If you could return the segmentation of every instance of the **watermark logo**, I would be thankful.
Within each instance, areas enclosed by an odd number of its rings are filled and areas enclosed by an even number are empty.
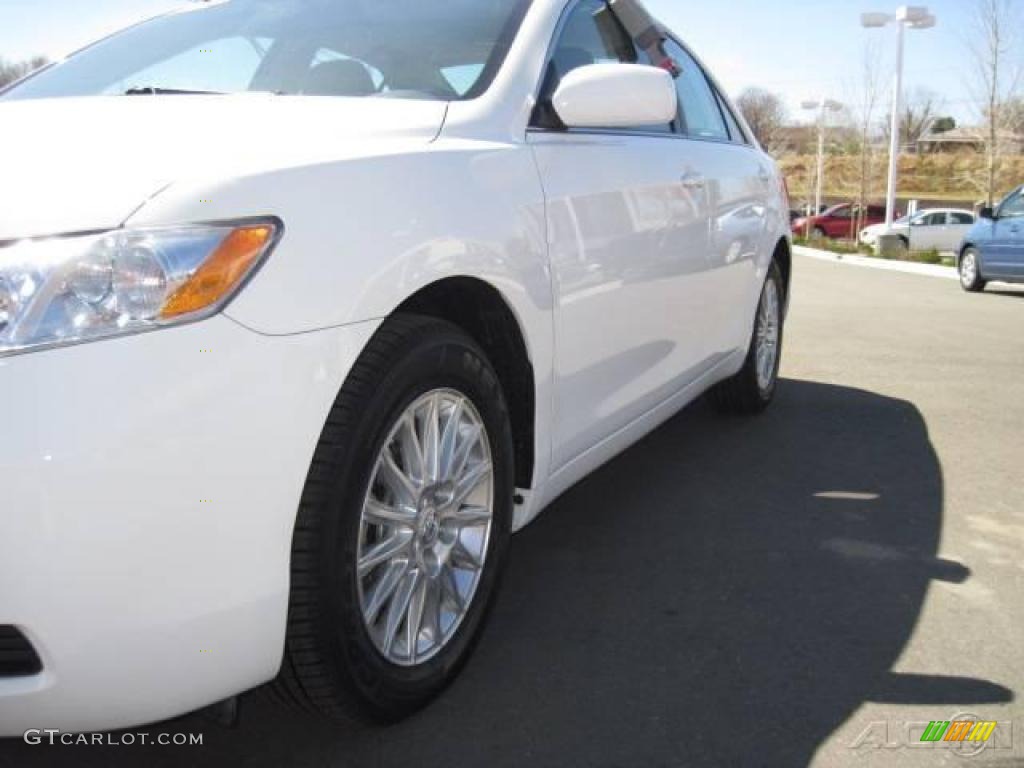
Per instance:
[[[131,746],[136,745],[145,746],[149,745],[164,746],[203,746],[203,733],[163,733],[153,734],[144,732],[136,733],[127,732],[117,733],[78,733],[64,732],[57,729],[29,729],[23,733],[24,742],[29,745],[68,746]]]
[[[955,742],[988,742],[993,732],[997,726],[997,722],[987,721],[957,720],[959,721],[930,721],[920,740],[924,742],[936,742],[940,741]]]
[[[893,722],[879,721],[870,724],[849,747],[855,750],[944,749],[957,757],[968,758],[977,756],[987,750],[1013,750],[1013,723],[987,720],[973,714],[959,713],[947,720]]]

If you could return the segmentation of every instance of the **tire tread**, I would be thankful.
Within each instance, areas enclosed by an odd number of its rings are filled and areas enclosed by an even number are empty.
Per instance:
[[[441,334],[461,336],[483,358],[483,354],[461,329],[447,321],[421,316],[399,314],[386,320],[357,360],[331,410],[317,446],[300,503],[292,542],[291,585],[285,651],[279,675],[268,687],[271,698],[287,707],[343,721],[356,722],[379,719],[379,713],[370,712],[354,693],[338,683],[331,662],[323,652],[318,634],[322,619],[323,591],[319,571],[321,564],[320,536],[324,504],[330,496],[329,482],[343,470],[343,463],[330,457],[339,455],[338,448],[348,442],[363,414],[362,407],[404,353],[420,341]]]
[[[755,346],[753,335],[742,370],[734,376],[718,384],[708,392],[708,398],[715,410],[722,414],[745,416],[756,415],[764,411],[770,405],[774,392],[774,386],[770,397],[764,398],[757,383]],[[787,292],[782,277],[782,273],[777,261],[773,261],[767,279],[776,281],[781,302],[779,348],[778,353],[781,360]]]

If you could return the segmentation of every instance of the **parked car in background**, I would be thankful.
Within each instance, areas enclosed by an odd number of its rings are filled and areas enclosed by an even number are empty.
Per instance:
[[[900,236],[908,250],[917,251],[937,250],[941,252],[956,253],[963,241],[965,236],[975,222],[975,215],[972,211],[957,209],[927,209],[919,212],[915,215],[901,218],[889,228],[883,223],[864,228],[859,235],[860,243],[876,248],[881,236],[888,235]]]
[[[1024,186],[1011,193],[996,209],[985,208],[981,211],[977,222],[968,232],[958,254],[958,266],[962,287],[969,292],[980,292],[989,281],[1024,283]]]
[[[454,678],[471,652],[495,595],[512,536],[568,489],[705,392],[725,412],[753,414],[768,408],[776,391],[791,270],[788,201],[782,176],[699,59],[632,0],[235,0],[196,4],[115,35],[0,93],[0,365],[5,407],[0,444],[0,737],[44,727],[76,732],[137,725],[195,710],[276,678],[279,692],[316,713],[394,720],[426,704]]]
[[[855,239],[857,233],[854,228],[859,224],[870,226],[885,222],[885,208],[881,206],[867,206],[864,218],[858,222],[859,205],[851,204],[839,204],[831,207],[819,216],[799,218],[792,222],[792,227],[795,234],[821,238],[846,239]]]
[[[790,219],[791,223],[799,219],[805,219],[810,216],[814,215],[814,205],[806,205],[801,208],[790,210]],[[816,213],[819,215],[825,212],[830,207],[826,205],[822,205]]]

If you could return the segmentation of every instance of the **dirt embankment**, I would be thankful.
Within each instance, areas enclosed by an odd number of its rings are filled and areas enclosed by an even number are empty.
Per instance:
[[[940,204],[954,204],[970,207],[984,198],[986,174],[986,159],[984,155],[972,153],[910,155],[901,157],[899,191],[901,201],[916,199],[923,205]],[[829,201],[851,201],[859,197],[861,157],[854,155],[832,155],[826,159],[826,194]],[[794,204],[813,197],[816,156],[790,156],[779,157],[779,163],[786,176]],[[1000,197],[1024,183],[1024,156],[1003,157],[997,178]],[[881,152],[871,157],[867,198],[871,201],[884,200],[887,184],[887,157]]]

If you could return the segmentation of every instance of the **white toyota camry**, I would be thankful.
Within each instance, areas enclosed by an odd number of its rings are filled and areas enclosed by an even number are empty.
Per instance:
[[[317,712],[395,719],[424,704],[452,679],[469,653],[495,595],[511,537],[564,491],[706,391],[722,410],[754,414],[775,394],[791,268],[788,205],[781,175],[698,58],[632,0],[228,0],[197,4],[109,37],[0,93],[0,388],[5,405],[0,443],[0,736],[41,728],[87,731],[146,723],[217,703],[268,681]]]

